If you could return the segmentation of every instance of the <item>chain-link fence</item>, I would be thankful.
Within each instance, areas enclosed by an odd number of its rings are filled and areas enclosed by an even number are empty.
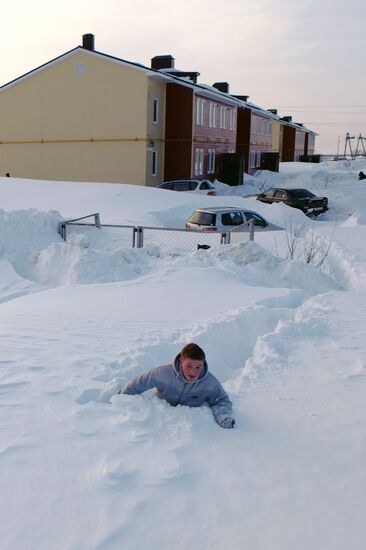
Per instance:
[[[200,248],[210,248],[230,243],[230,232],[222,233],[214,232],[210,233],[190,230],[136,226],[101,224],[99,214],[92,215],[77,219],[64,221],[59,224],[59,233],[64,240],[70,239],[72,235],[86,235],[90,248],[108,250],[113,250],[121,248],[141,247],[155,245],[161,247],[164,251],[175,253],[196,250]],[[243,233],[241,240],[248,238],[248,233]],[[89,222],[94,217],[94,223]],[[238,242],[237,234],[235,241]]]

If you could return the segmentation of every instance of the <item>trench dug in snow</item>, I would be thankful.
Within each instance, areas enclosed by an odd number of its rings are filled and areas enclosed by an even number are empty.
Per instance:
[[[197,323],[193,328],[183,328],[167,336],[157,337],[153,343],[125,350],[119,361],[104,366],[104,372],[96,376],[95,380],[101,383],[101,387],[87,388],[75,401],[82,405],[92,402],[109,402],[118,389],[131,379],[155,365],[166,363],[173,358],[179,349],[190,341],[196,342],[206,350],[209,350],[208,361],[210,371],[222,381],[229,391],[235,393],[240,392],[242,381],[253,376],[253,355],[267,357],[274,368],[276,345],[274,341],[278,328],[293,321],[297,310],[303,303],[304,297],[302,291],[296,291],[284,297],[269,298],[258,303],[230,311],[206,322]]]

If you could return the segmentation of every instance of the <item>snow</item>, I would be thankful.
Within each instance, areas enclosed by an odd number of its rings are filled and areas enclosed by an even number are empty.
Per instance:
[[[364,332],[366,320],[366,186],[357,173],[366,169],[366,160],[315,164],[281,163],[280,173],[260,172],[238,189],[216,183],[221,195],[209,197],[127,185],[0,179],[0,532],[2,549],[142,550],[151,548],[261,550],[359,550],[364,546],[366,505],[365,430],[366,346]],[[256,234],[252,243],[245,234],[232,236],[232,243],[203,250],[180,246],[182,234],[175,250],[160,241],[140,249],[95,247],[89,233],[72,232],[65,243],[56,232],[60,220],[100,212],[102,222],[181,228],[194,208],[212,205],[246,206],[286,230]],[[170,359],[188,342],[195,341],[206,350],[210,370],[220,379],[234,402],[235,430],[224,430],[216,425],[208,408],[171,407],[148,392],[140,396],[116,395],[116,391],[134,376]],[[271,186],[304,187],[329,198],[330,210],[314,219],[283,205],[265,205],[254,199],[255,192]],[[317,248],[313,262],[305,262]]]

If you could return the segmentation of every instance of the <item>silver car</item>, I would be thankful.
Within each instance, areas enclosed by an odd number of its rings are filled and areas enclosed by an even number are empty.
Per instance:
[[[185,229],[190,230],[210,232],[245,231],[250,229],[249,221],[253,220],[255,231],[283,229],[271,223],[257,213],[246,209],[231,207],[214,207],[212,208],[200,208],[195,210],[185,224]]]

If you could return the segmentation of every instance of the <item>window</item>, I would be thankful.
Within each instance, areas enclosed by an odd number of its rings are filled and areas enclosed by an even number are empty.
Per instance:
[[[249,160],[249,168],[255,168],[255,151],[250,151]]]
[[[203,173],[203,166],[204,150],[202,149],[196,149],[195,154],[195,162],[194,171],[195,175],[202,175]]]
[[[215,149],[209,149],[208,152],[208,158],[207,173],[210,174],[214,173],[215,171]]]
[[[226,108],[222,106],[220,108],[220,127],[221,129],[225,129],[226,127]]]
[[[276,189],[270,189],[263,193],[263,196],[267,198],[273,198],[276,192]]]
[[[196,211],[192,214],[192,215],[189,220],[190,222],[195,223],[199,225],[214,226],[216,222],[216,215],[214,214],[204,212]]]
[[[251,212],[245,211],[245,216],[248,221],[251,220],[255,221],[254,222],[254,225],[259,226],[265,227],[268,225],[266,221],[260,216],[257,214],[253,212]]]
[[[230,109],[229,114],[229,126],[230,130],[234,130],[234,114],[236,112],[232,109]]]
[[[153,96],[153,123],[158,123],[158,98],[157,96]]]
[[[190,182],[188,181],[184,182],[177,182],[173,183],[172,189],[176,191],[190,191]]]
[[[209,114],[209,127],[216,128],[217,111],[218,105],[214,103],[210,103]]]
[[[75,66],[75,74],[78,75],[84,75],[86,72],[86,67],[85,63],[76,63]]]
[[[196,105],[196,124],[202,126],[204,126],[204,110],[205,100],[201,98],[197,98]]]
[[[156,176],[157,174],[157,151],[153,150],[152,153],[152,176]]]
[[[226,213],[221,216],[222,225],[227,226],[235,226],[240,225],[244,223],[244,219],[242,213],[240,212],[229,212],[231,213]]]

